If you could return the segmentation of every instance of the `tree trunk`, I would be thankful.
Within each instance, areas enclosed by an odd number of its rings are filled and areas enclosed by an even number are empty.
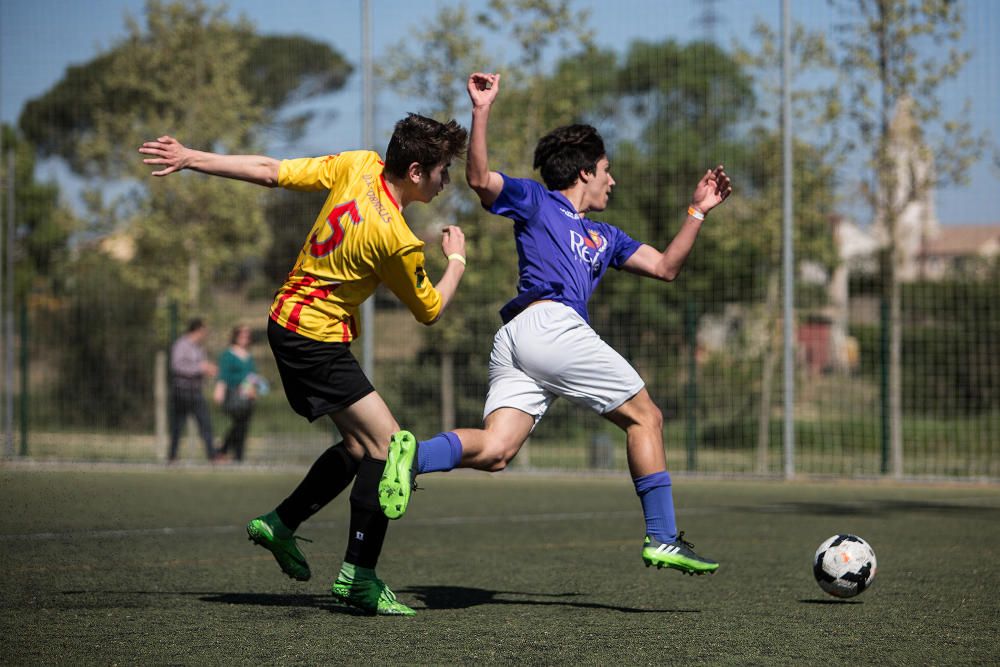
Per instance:
[[[895,155],[890,153],[891,139],[891,117],[895,100],[890,94],[890,50],[888,6],[881,0],[877,5],[877,31],[879,79],[882,86],[879,110],[880,120],[877,154],[877,175],[879,186],[877,198],[881,209],[878,213],[883,221],[888,237],[887,247],[883,253],[883,293],[889,308],[889,323],[888,380],[883,405],[887,412],[882,418],[887,420],[890,456],[890,474],[897,478],[902,476],[903,455],[902,451],[901,360],[901,330],[902,322],[898,272],[901,254],[898,229],[899,212],[901,208],[900,185]]]
[[[760,403],[758,422],[757,453],[756,460],[756,473],[763,474],[768,473],[769,437],[774,372],[778,356],[778,348],[774,340],[774,333],[777,329],[777,318],[779,277],[777,272],[772,272],[768,278],[766,302],[766,316],[767,338],[763,358]]]
[[[897,479],[903,476],[902,403],[901,393],[902,389],[901,342],[902,325],[901,306],[901,290],[897,276],[898,262],[897,252],[892,252],[893,269],[891,273],[890,298],[889,405],[890,449],[891,457],[891,475]]]
[[[194,256],[189,260],[188,271],[188,294],[189,306],[196,311],[199,306],[200,285],[199,264],[198,260]]]

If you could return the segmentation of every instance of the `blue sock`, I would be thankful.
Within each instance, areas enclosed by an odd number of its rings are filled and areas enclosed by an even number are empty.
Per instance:
[[[642,504],[646,527],[646,533],[663,543],[674,542],[677,538],[677,532],[672,493],[671,479],[668,472],[664,471],[637,478],[633,480],[638,495]]]
[[[417,454],[417,472],[422,473],[451,470],[458,466],[462,457],[462,445],[460,440],[454,432],[447,432],[438,434],[427,440],[419,443]]]

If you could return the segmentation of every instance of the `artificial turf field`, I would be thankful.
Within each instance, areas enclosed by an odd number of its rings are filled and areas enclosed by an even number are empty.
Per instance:
[[[723,563],[716,576],[695,578],[644,567],[639,556],[643,527],[639,503],[627,478],[468,473],[425,476],[407,516],[392,524],[378,572],[418,614],[415,618],[367,617],[334,602],[327,594],[346,545],[347,499],[342,496],[301,528],[314,579],[303,584],[283,577],[269,553],[247,542],[243,526],[250,517],[272,508],[298,482],[302,472],[192,469],[48,470],[0,467],[1,662],[12,664],[576,664],[894,664],[997,664],[1000,660],[1000,487],[711,481],[675,477],[674,490],[681,526],[700,551]],[[857,533],[874,545],[880,566],[873,588],[853,600],[839,601],[824,594],[813,581],[810,559],[822,539],[839,532]]]

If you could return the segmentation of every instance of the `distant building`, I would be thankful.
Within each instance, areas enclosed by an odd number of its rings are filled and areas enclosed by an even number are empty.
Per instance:
[[[1000,256],[1000,224],[985,224],[981,225],[944,225],[936,236],[926,240],[919,257],[921,270],[920,277],[927,280],[940,280],[949,278],[972,277],[993,267]]]

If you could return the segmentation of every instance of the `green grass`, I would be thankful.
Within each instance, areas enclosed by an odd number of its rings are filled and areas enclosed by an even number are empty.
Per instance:
[[[919,486],[703,481],[674,477],[680,523],[698,550],[723,562],[717,576],[697,578],[643,568],[639,554],[643,529],[638,501],[625,475],[588,477],[474,473],[425,476],[407,518],[392,523],[379,572],[419,614],[412,619],[363,617],[333,602],[326,592],[342,558],[346,537],[347,498],[340,498],[302,527],[315,579],[303,584],[281,576],[269,554],[245,541],[245,520],[274,506],[300,479],[297,472],[141,468],[79,471],[0,467],[2,597],[0,603],[1,662],[15,664],[569,664],[994,664],[1000,651],[1000,576],[992,559],[1000,550],[1000,488],[989,486]],[[854,600],[838,601],[821,592],[811,577],[811,557],[822,540],[837,532],[855,532],[870,541],[879,556],[879,572],[873,588]]]

